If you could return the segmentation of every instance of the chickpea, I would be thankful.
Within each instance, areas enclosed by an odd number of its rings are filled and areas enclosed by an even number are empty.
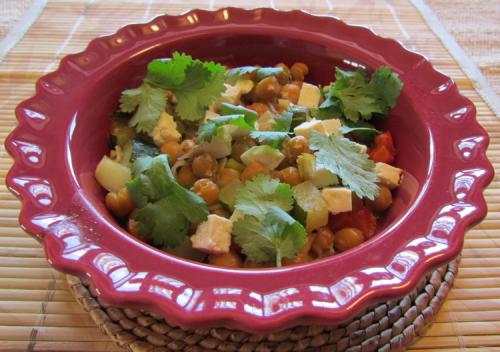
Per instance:
[[[196,181],[191,189],[191,191],[203,198],[208,205],[214,204],[218,200],[219,192],[219,188],[212,180],[205,178]]]
[[[119,217],[122,217],[127,215],[134,209],[134,205],[133,201],[125,187],[122,187],[117,193],[113,192],[108,193],[105,198],[105,204],[108,209],[115,215]]]
[[[273,170],[271,173],[271,178],[279,180],[281,183],[280,171],[276,170]]]
[[[180,155],[182,151],[181,149],[181,145],[175,141],[168,141],[163,144],[160,149],[162,153],[167,154],[169,157],[169,163],[171,164],[175,163],[175,162]]]
[[[311,150],[309,148],[308,140],[306,137],[302,136],[294,136],[296,137],[291,138],[288,143],[286,147],[287,151],[287,155],[290,162],[295,162],[297,157],[301,154],[304,153],[311,153]]]
[[[289,68],[286,64],[282,63],[280,63],[275,66],[275,67],[279,67],[283,68],[283,73],[276,75],[276,77],[279,83],[283,85],[288,83],[290,80],[290,73]]]
[[[196,144],[193,140],[189,139],[185,139],[180,143],[182,154],[185,154],[191,152],[194,148]]]
[[[255,176],[259,174],[270,174],[270,170],[260,163],[255,161],[249,164],[248,164],[244,170],[241,175],[241,180],[245,182],[246,181],[250,180]]]
[[[294,83],[289,83],[285,85],[284,85],[280,93],[280,97],[283,99],[288,99],[291,103],[296,104],[297,104],[300,95],[300,91],[301,89],[298,84]]]
[[[304,81],[305,76],[309,73],[309,69],[307,65],[303,63],[299,62],[292,64],[290,71],[293,80],[302,81]]]
[[[347,227],[340,230],[335,233],[335,249],[341,251],[345,251],[349,249],[353,248],[359,245],[364,242],[364,237],[362,233],[359,229],[351,227]]]
[[[216,172],[218,165],[216,160],[213,156],[208,153],[203,153],[193,158],[192,164],[192,170],[195,176],[201,178],[205,178],[214,176]]]
[[[196,181],[196,177],[194,174],[190,165],[183,165],[179,170],[177,174],[177,179],[178,183],[184,187],[187,187],[191,185]]]
[[[240,255],[234,252],[230,251],[230,252],[222,254],[213,254],[208,256],[208,263],[213,265],[227,267],[231,267],[238,268],[243,266],[243,263],[241,258]]]
[[[242,154],[250,148],[248,145],[237,143],[235,143],[232,147],[231,154],[231,158],[239,162],[241,162],[241,154]]]
[[[301,180],[299,172],[297,168],[292,166],[283,169],[279,171],[279,177],[281,181],[281,182],[289,184],[290,186],[294,186],[302,182],[301,181]]]
[[[281,90],[281,86],[278,81],[276,77],[270,76],[261,80],[256,86],[255,91],[257,98],[265,100],[268,100],[279,96]]]
[[[253,110],[257,112],[259,116],[263,114],[269,110],[269,108],[266,104],[257,102],[254,102],[254,103],[246,107],[249,109]]]
[[[240,174],[237,170],[228,168],[225,168],[219,173],[217,181],[217,185],[221,188],[237,180],[239,180]]]
[[[368,198],[365,202],[367,206],[371,209],[376,212],[382,212],[389,208],[392,203],[392,194],[388,187],[381,185],[380,184],[379,195],[373,200],[368,200]]]
[[[317,229],[312,245],[312,250],[317,257],[320,258],[328,256],[334,254],[333,245],[334,247],[334,235],[331,229],[325,226]]]

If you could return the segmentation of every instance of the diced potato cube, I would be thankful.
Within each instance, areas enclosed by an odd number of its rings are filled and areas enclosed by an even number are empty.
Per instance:
[[[330,212],[334,214],[350,211],[352,210],[352,193],[350,189],[343,187],[335,187],[331,188],[326,188],[320,191],[323,199],[324,199]]]
[[[339,129],[342,125],[339,119],[330,119],[326,120],[322,120],[322,123],[324,127],[324,129],[327,135],[333,134],[339,136],[341,136]]]
[[[237,81],[234,85],[226,84],[226,91],[222,94],[220,99],[222,102],[226,102],[237,105],[240,101],[241,95],[249,93],[252,89],[254,84],[252,80],[246,80],[242,79]]]
[[[393,189],[399,186],[401,178],[402,171],[401,169],[382,162],[376,162],[375,172],[379,178],[380,183],[386,186],[390,189]]]
[[[156,125],[151,132],[151,136],[155,144],[160,147],[160,146],[169,141],[174,141],[178,142],[182,137],[180,133],[178,132],[176,123],[173,117],[169,114],[165,112],[162,112],[158,121]]]
[[[316,108],[318,107],[321,95],[319,88],[315,85],[307,83],[303,83],[302,86],[297,104],[303,106],[310,108]]]
[[[320,133],[326,134],[326,132],[325,127],[321,120],[312,119],[312,120],[301,123],[301,124],[294,128],[294,133],[298,136],[303,136],[309,138],[312,130],[313,131],[314,130]]]
[[[127,166],[123,165],[118,162],[111,159],[107,156],[104,156],[99,163],[96,168],[95,172],[95,176],[99,184],[107,190],[111,192],[118,192],[121,188],[125,187],[126,183],[131,180],[131,170]]]
[[[195,234],[191,237],[192,247],[203,252],[214,254],[228,253],[231,242],[232,221],[223,217],[213,214],[209,214],[207,220],[199,224]]]

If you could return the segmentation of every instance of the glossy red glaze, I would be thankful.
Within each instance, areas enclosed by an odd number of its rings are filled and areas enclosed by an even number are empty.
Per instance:
[[[378,301],[398,297],[410,291],[427,271],[454,258],[461,251],[465,229],[485,216],[486,208],[482,191],[492,178],[493,170],[485,155],[489,137],[475,120],[475,108],[471,101],[460,95],[454,81],[433,69],[425,57],[406,50],[396,41],[379,37],[366,28],[348,25],[332,17],[310,15],[299,11],[281,12],[270,9],[245,10],[230,8],[211,12],[196,10],[180,16],[161,16],[146,24],[128,25],[111,36],[94,39],[84,52],[64,57],[57,71],[44,76],[37,82],[35,95],[21,103],[16,110],[19,124],[6,140],[6,146],[16,161],[7,178],[8,187],[22,199],[21,226],[43,243],[49,262],[58,270],[88,278],[102,298],[111,304],[141,308],[164,315],[169,322],[189,327],[223,326],[254,332],[266,332],[300,324],[329,324],[347,319],[360,310]],[[198,58],[215,60],[229,65],[291,63],[301,60],[310,66],[310,80],[323,84],[333,79],[333,65],[346,68],[361,65],[371,68],[389,64],[406,84],[397,105],[383,128],[391,129],[398,152],[396,164],[405,170],[404,182],[396,193],[394,204],[374,238],[353,250],[320,261],[279,269],[231,270],[191,262],[169,255],[140,242],[121,229],[103,205],[103,193],[94,178],[94,167],[106,151],[111,112],[116,108],[120,92],[139,83],[150,59],[169,56],[173,50],[184,51]]]

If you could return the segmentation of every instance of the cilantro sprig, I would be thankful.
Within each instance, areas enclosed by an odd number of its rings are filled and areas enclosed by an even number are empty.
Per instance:
[[[287,213],[293,206],[293,192],[289,185],[282,183],[265,175],[258,175],[244,185],[236,194],[235,209],[243,214],[243,218],[236,221],[233,227],[234,240],[242,247],[243,252],[251,260],[257,262],[265,262],[275,260],[277,266],[281,266],[282,257],[293,258],[305,243],[306,231],[301,224]]]
[[[208,106],[225,91],[224,79],[226,70],[224,66],[217,63],[197,60],[188,55],[175,52],[170,59],[153,60],[148,66],[148,71],[143,83],[140,87],[123,91],[120,101],[120,111],[134,114],[133,118],[129,121],[129,125],[136,128],[140,132],[147,133],[151,131],[160,115],[167,107],[166,93],[169,89],[175,94],[177,102],[175,106],[175,114],[184,121],[196,121],[203,117]]]
[[[316,151],[316,167],[326,169],[340,177],[344,185],[348,187],[353,191],[361,198],[365,197],[372,200],[375,199],[379,192],[379,188],[377,184],[378,178],[374,171],[375,163],[369,159],[366,153],[359,153],[359,145],[346,138],[337,136],[333,134],[328,136],[313,131],[310,140],[310,148]]]
[[[137,159],[133,165],[133,172],[134,178],[127,184],[127,188],[137,207],[136,217],[138,233],[143,236],[151,237],[154,244],[163,247],[174,247],[179,244],[185,239],[190,223],[201,222],[207,219],[208,213],[207,205],[202,198],[179,185],[171,171],[168,161],[168,156],[163,154],[155,157],[146,156]]]
[[[356,71],[345,71],[336,67],[336,81],[330,87],[325,100],[320,106],[316,113],[318,119],[337,118],[344,115],[347,120],[355,122],[362,120],[369,120],[375,115],[385,116],[389,109],[394,107],[403,85],[397,74],[393,72],[391,68],[383,66],[377,69],[369,79],[364,70],[360,69]]]

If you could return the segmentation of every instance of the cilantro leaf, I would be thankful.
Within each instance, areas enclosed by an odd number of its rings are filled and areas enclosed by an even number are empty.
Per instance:
[[[358,127],[342,126],[338,129],[343,135],[350,134],[362,138],[370,138],[376,135],[381,133],[381,131],[371,127]]]
[[[339,118],[342,116],[342,112],[339,100],[330,96],[328,96],[318,108],[314,110],[314,118],[322,120],[334,118]]]
[[[149,203],[144,207],[137,210],[135,221],[138,221],[137,228],[139,234],[147,236],[151,236],[153,242],[156,246],[165,247],[174,247],[185,239],[189,226],[189,222],[176,207],[175,198],[170,196],[161,199],[153,203]]]
[[[277,115],[274,120],[275,120],[275,125],[274,123],[273,129],[274,131],[283,132],[289,132],[291,127],[294,114],[291,110],[287,109],[281,115]]]
[[[373,113],[383,113],[384,111],[380,106],[377,100],[374,89],[369,84],[365,71],[360,69],[352,72],[342,70],[337,67],[336,74],[336,82],[330,86],[329,97],[339,98],[344,116],[349,120],[356,122],[360,119],[370,119]]]
[[[389,108],[394,107],[403,85],[399,79],[397,74],[393,72],[391,68],[382,66],[375,71],[369,80],[365,71],[360,69],[356,71],[344,71],[338,68],[336,70],[336,80],[330,87],[327,97],[318,110],[318,112],[325,115],[343,113],[346,119],[356,122],[360,119],[368,120],[372,118],[373,114],[387,114]]]
[[[120,100],[120,111],[123,112],[131,113],[135,112],[133,116],[129,121],[129,126],[134,127],[140,132],[148,133],[152,130],[163,111],[165,111],[167,103],[165,90],[160,88],[155,88],[144,82],[140,87],[123,91]]]
[[[259,81],[266,77],[279,74],[284,72],[283,67],[268,67],[246,66],[236,67],[227,71],[226,74],[226,78],[229,83],[233,83],[237,81],[243,75],[255,72],[257,81]]]
[[[233,233],[235,241],[242,247],[242,251],[250,260],[258,262],[263,262],[275,260],[276,266],[281,266],[282,257],[293,258],[304,245],[306,236],[306,230],[300,223],[279,207],[275,206],[271,206],[263,217],[262,221],[254,216],[246,215],[235,223],[233,227]]]
[[[293,204],[293,192],[291,188],[288,184],[282,183],[275,179],[273,179],[267,175],[256,175],[251,181],[247,181],[243,187],[237,191],[236,196],[235,208],[240,211],[246,214],[256,216],[261,216],[265,215],[271,206],[276,206],[286,211],[291,211]]]
[[[175,52],[170,60],[155,60],[148,65],[148,73],[144,81],[161,88],[174,91],[177,101],[175,108],[176,113],[182,120],[194,121],[198,120],[204,116],[206,108],[218,97],[225,91],[224,81],[224,77],[226,70],[224,66],[211,62],[206,62],[193,59],[191,56]]]
[[[207,205],[202,198],[179,185],[173,175],[168,163],[168,158],[165,154],[154,157],[147,156],[138,158],[133,165],[134,178],[127,184],[127,188],[138,209],[136,219],[138,223],[138,231],[140,235],[152,236],[154,244],[165,246],[175,246],[183,241],[187,233],[189,223],[205,221],[208,215]]]
[[[399,78],[398,74],[394,73],[391,68],[387,67],[379,67],[374,73],[371,78],[371,82],[378,98],[381,102],[381,104],[384,108],[385,112],[390,108],[395,107],[397,99],[403,87],[403,84]]]
[[[359,152],[359,146],[346,138],[333,135],[327,136],[314,131],[310,140],[310,148],[316,151],[316,164],[317,168],[324,168],[337,175],[342,179],[342,183],[347,186],[361,198],[366,197],[372,200],[378,195],[379,189],[377,184],[378,178],[374,171],[375,165],[373,161],[369,160],[367,154]]]
[[[152,61],[148,65],[148,71],[145,80],[146,81],[155,85],[169,89],[173,89],[181,84],[185,79],[185,70],[193,60],[191,56],[182,53],[174,52],[171,59],[161,59]]]
[[[260,144],[266,144],[271,146],[276,149],[280,148],[284,140],[289,137],[289,132],[273,131],[253,131],[250,133],[250,137],[258,140]]]
[[[220,116],[209,119],[205,124],[200,125],[198,131],[197,138],[199,142],[210,142],[217,133],[219,127],[225,125],[232,125],[238,127],[243,128],[249,131],[255,130],[254,129],[253,125],[249,125],[245,119],[244,115],[240,114],[236,115],[232,115]]]
[[[144,143],[137,139],[133,139],[132,141],[131,139],[132,151],[130,161],[133,162],[140,157],[145,155],[154,157],[160,154],[160,151],[157,147],[153,145]]]
[[[258,115],[256,111],[246,108],[243,106],[230,104],[230,103],[223,102],[220,107],[222,115],[233,115],[237,114],[240,115],[240,114],[244,115],[245,120],[249,125],[253,127],[258,118]]]

